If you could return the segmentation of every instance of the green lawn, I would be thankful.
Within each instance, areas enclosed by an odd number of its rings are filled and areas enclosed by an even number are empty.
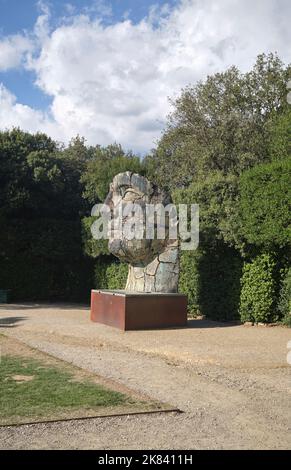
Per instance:
[[[18,356],[6,355],[1,357],[0,370],[0,424],[13,423],[16,419],[17,423],[21,417],[31,421],[32,418],[51,417],[57,418],[75,410],[93,410],[102,407],[109,407],[129,404],[130,400],[127,396],[121,393],[107,389],[86,379],[81,381],[72,373],[59,367],[51,366],[42,361]]]

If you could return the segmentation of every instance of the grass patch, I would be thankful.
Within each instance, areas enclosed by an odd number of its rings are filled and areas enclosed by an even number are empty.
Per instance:
[[[13,422],[13,418],[24,417],[28,419],[46,417],[61,416],[65,413],[79,409],[86,410],[93,410],[102,407],[113,407],[130,403],[130,398],[119,392],[113,391],[87,380],[78,381],[73,373],[34,359],[10,355],[6,355],[1,357],[0,372],[0,420],[2,424]]]

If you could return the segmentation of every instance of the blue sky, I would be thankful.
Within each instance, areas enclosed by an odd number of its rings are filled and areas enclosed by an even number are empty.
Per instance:
[[[51,0],[45,3],[51,6],[51,11],[54,22],[57,24],[59,18],[68,14],[68,5],[71,5],[75,14],[79,13],[85,10],[89,11],[91,17],[94,17],[101,9],[106,7],[112,11],[111,21],[115,22],[123,18],[124,14],[128,14],[133,22],[139,21],[148,14],[150,7],[154,5],[162,5],[166,3],[173,6],[177,0],[167,0],[167,2],[160,0],[116,0],[100,2],[92,0]],[[32,29],[39,13],[39,8],[37,0],[0,0],[1,35],[13,34],[23,29]]]
[[[104,11],[105,15],[100,17],[105,24],[118,22],[128,16],[134,24],[135,23],[146,17],[151,6],[167,4],[172,7],[176,2],[172,0],[165,2],[162,0],[156,0],[152,2],[149,0],[115,0],[111,2],[104,1],[84,0],[51,0],[46,3],[50,6],[51,18],[51,28],[56,27],[70,12],[75,15],[84,12],[94,19]],[[0,0],[0,38],[9,35],[17,34],[22,31],[28,31],[32,30],[40,12],[40,6],[38,1],[34,0]],[[22,103],[41,109],[46,109],[51,102],[51,98],[45,94],[34,84],[35,78],[35,74],[25,70],[10,70],[3,72],[0,71],[0,81],[13,92]]]
[[[164,128],[167,115],[171,110],[169,98],[178,96],[182,88],[234,64],[243,71],[249,70],[259,53],[277,52],[286,64],[291,62],[291,4],[290,0],[136,0],[0,0],[0,130],[17,126],[32,132],[43,131],[60,141],[67,142],[77,134],[83,135],[88,143],[105,145],[117,141],[127,148],[143,154],[152,148]]]

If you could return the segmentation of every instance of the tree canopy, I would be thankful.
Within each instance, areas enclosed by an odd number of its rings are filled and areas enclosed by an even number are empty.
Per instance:
[[[163,135],[151,157],[152,177],[160,184],[170,189],[185,188],[194,182],[202,179],[211,172],[220,172],[224,175],[231,174],[238,175],[243,171],[259,163],[271,161],[273,154],[270,145],[271,134],[268,127],[275,115],[278,119],[288,105],[286,99],[286,84],[291,75],[291,66],[285,67],[281,60],[275,54],[263,55],[258,57],[252,70],[244,75],[234,66],[224,72],[209,76],[206,80],[185,88],[177,99],[172,101],[173,111],[169,116],[168,123]],[[281,158],[281,154],[277,153],[277,158]]]

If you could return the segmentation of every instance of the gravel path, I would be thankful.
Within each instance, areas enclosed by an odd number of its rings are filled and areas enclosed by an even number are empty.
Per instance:
[[[177,413],[111,418],[98,418],[81,422],[70,422],[0,428],[1,448],[73,448],[116,449],[136,448],[145,449],[181,449],[185,448],[198,449],[268,449],[291,448],[291,366],[286,362],[287,343],[291,338],[291,330],[280,327],[273,328],[236,326],[198,320],[191,321],[188,328],[172,330],[123,332],[101,325],[90,323],[88,308],[65,305],[11,305],[0,307],[0,332],[15,338],[54,356],[118,382],[138,392],[144,393],[181,409],[184,413]]]

